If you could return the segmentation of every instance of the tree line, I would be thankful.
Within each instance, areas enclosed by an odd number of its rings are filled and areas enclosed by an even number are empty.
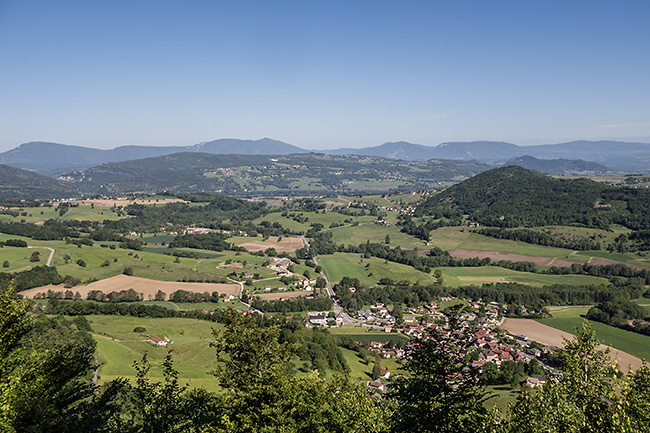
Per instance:
[[[562,375],[548,378],[548,383],[536,392],[523,392],[507,412],[485,407],[490,396],[480,375],[460,354],[470,343],[471,333],[436,332],[410,346],[405,366],[406,376],[395,379],[384,398],[373,398],[363,385],[354,384],[343,372],[328,380],[316,373],[296,374],[295,360],[321,359],[310,364],[327,363],[330,368],[341,360],[326,354],[333,343],[326,330],[314,330],[304,338],[299,336],[306,331],[297,324],[293,329],[263,322],[267,319],[241,315],[233,310],[224,313],[224,330],[214,332],[215,367],[211,372],[221,389],[218,394],[199,389],[191,390],[179,381],[171,352],[164,359],[162,382],[150,379],[151,364],[146,354],[134,364],[135,382],[118,379],[97,387],[90,378],[95,367],[95,344],[88,332],[90,324],[61,318],[34,317],[28,314],[29,303],[11,297],[11,289],[0,291],[0,371],[0,429],[4,432],[124,432],[128,433],[207,432],[464,432],[468,431],[516,433],[529,432],[650,432],[650,412],[647,407],[650,396],[650,369],[645,365],[636,372],[613,372],[592,330],[584,326],[576,339],[566,343],[560,357]],[[308,343],[319,343],[322,353],[311,350],[309,344],[296,348],[296,340]],[[449,329],[453,329],[459,311],[451,311]]]

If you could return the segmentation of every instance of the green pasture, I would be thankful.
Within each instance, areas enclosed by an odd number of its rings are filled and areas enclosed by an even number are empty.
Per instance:
[[[372,380],[372,372],[374,365],[374,359],[370,359],[366,365],[357,352],[345,348],[341,348],[343,355],[350,370],[350,379],[360,381],[367,381]],[[401,360],[393,358],[394,359],[380,359],[380,368],[389,370],[391,373],[391,378],[395,375],[401,373],[405,373],[401,364]]]
[[[641,256],[637,254],[631,253],[623,254],[625,253],[620,253],[604,251],[582,251],[576,253],[576,256],[584,256],[588,258],[594,257],[611,260],[624,263],[637,265],[641,266],[650,267],[650,257],[647,257],[647,255]]]
[[[0,249],[0,272],[18,272],[30,269],[36,265],[43,265],[47,262],[50,252],[49,250],[41,249],[31,249],[19,247],[13,247],[5,246]],[[40,262],[30,262],[30,258],[33,252],[36,251],[40,252]],[[9,263],[9,267],[4,267],[3,264],[5,261]],[[8,237],[16,239],[19,237]],[[24,239],[28,241],[30,239]]]
[[[140,360],[146,351],[152,366],[150,375],[153,380],[162,380],[161,364],[168,351],[173,350],[174,367],[179,371],[180,383],[187,383],[193,387],[203,386],[212,392],[218,388],[216,380],[207,374],[215,365],[215,350],[208,345],[213,341],[212,328],[221,329],[221,325],[207,321],[179,318],[142,318],[115,316],[86,316],[93,330],[93,334],[98,346],[98,356],[100,363],[100,383],[120,377],[134,378],[136,372],[132,367],[133,361]],[[149,338],[146,334],[162,338],[168,338],[175,342],[165,347],[157,347],[148,342]],[[133,333],[134,327],[145,327],[146,333]]]
[[[267,221],[271,223],[277,222],[284,227],[290,230],[298,232],[303,231],[307,231],[313,223],[321,223],[325,228],[329,228],[332,223],[343,224],[346,219],[351,219],[352,221],[365,222],[372,222],[376,217],[368,215],[364,216],[353,216],[343,215],[336,212],[311,212],[292,211],[288,212],[308,219],[303,224],[288,217],[283,217],[281,213],[275,212],[253,220],[254,223],[258,224],[263,221]]]
[[[550,257],[573,261],[579,261],[572,256],[573,250],[543,246],[508,240],[497,239],[490,237],[481,235],[474,233],[470,233],[468,237],[463,240],[456,248],[489,251],[494,251],[506,254],[518,254],[530,256],[535,256]]]
[[[105,220],[117,220],[131,217],[127,215],[118,216],[117,213],[111,211],[111,207],[97,206],[92,207],[87,205],[72,207],[61,217],[61,220],[68,220],[91,221],[103,222]]]
[[[438,268],[442,273],[445,285],[455,287],[469,285],[480,285],[484,283],[513,282],[535,286],[539,286],[555,284],[584,285],[606,285],[610,282],[605,278],[596,277],[584,275],[551,275],[523,272],[492,266],[485,266],[481,267],[446,267]]]
[[[424,241],[421,240],[400,231],[400,227],[394,225],[388,226],[378,225],[380,224],[370,223],[362,224],[355,226],[346,226],[329,229],[333,235],[332,239],[336,244],[353,245],[358,245],[364,243],[369,240],[372,243],[384,243],[387,235],[390,237],[390,246],[397,246],[409,248],[417,248],[426,249],[427,247]]]
[[[59,216],[58,210],[53,207],[40,206],[42,207],[10,208],[11,211],[20,213],[21,214],[15,217],[7,214],[0,214],[0,221],[5,222],[19,222],[22,220],[29,223],[34,223],[51,219],[57,219]],[[24,213],[27,215],[22,215]]]
[[[165,281],[176,281],[182,279],[208,279],[217,272],[208,273],[193,269],[200,260],[187,258],[180,258],[179,263],[175,263],[176,257],[144,251],[136,251],[117,248],[113,249],[101,247],[98,242],[93,246],[84,246],[80,247],[60,241],[39,241],[27,240],[30,245],[50,247],[56,250],[51,264],[56,267],[61,275],[69,275],[85,281],[92,279],[99,280],[123,273],[124,268],[133,268],[135,276]],[[48,250],[40,250],[42,255],[40,264],[44,264],[49,254]],[[77,260],[82,260],[86,263],[85,267],[78,265]],[[67,264],[65,259],[66,255],[70,257]],[[108,262],[108,266],[100,266],[106,262]],[[29,256],[33,250],[28,248]]]
[[[606,344],[625,352],[643,359],[650,360],[650,337],[604,324],[596,321],[588,321],[596,333],[597,338],[601,340]],[[577,329],[581,328],[584,316],[590,307],[581,307],[579,308],[569,308],[552,311],[552,318],[542,319],[538,320],[539,322],[558,329],[575,334]]]
[[[424,273],[406,265],[385,261],[385,260],[373,257],[366,259],[357,254],[345,253],[334,253],[336,254],[321,256],[319,259],[331,283],[333,284],[339,281],[345,276],[359,279],[362,284],[373,285],[383,278],[389,278],[395,281],[405,280],[413,283],[418,282],[423,284],[436,282],[434,275]]]

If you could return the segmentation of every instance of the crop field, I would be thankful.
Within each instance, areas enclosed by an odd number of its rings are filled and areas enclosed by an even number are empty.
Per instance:
[[[169,296],[173,291],[182,290],[198,293],[206,293],[218,292],[238,296],[240,291],[240,286],[235,284],[193,283],[162,281],[123,275],[116,275],[116,276],[91,283],[85,286],[76,286],[71,289],[74,292],[79,292],[84,300],[90,291],[97,290],[107,293],[132,289],[141,294],[141,298],[145,300],[151,300],[160,289]],[[43,293],[49,290],[62,292],[68,290],[62,285],[57,286],[49,286],[30,289],[20,292],[25,297],[30,298],[39,293]]]
[[[589,321],[590,324],[594,329],[598,338],[608,345],[637,357],[650,360],[650,337],[610,326],[599,322]],[[588,307],[580,308],[568,308],[552,311],[553,318],[539,320],[539,322],[566,332],[575,333],[575,329],[581,327],[583,320],[583,316],[588,312]]]
[[[255,252],[265,250],[269,248],[273,248],[278,252],[292,252],[304,246],[302,239],[293,237],[282,237],[279,241],[277,236],[271,236],[265,241],[260,239],[239,237],[229,239],[231,242],[250,251]]]
[[[513,282],[538,286],[558,284],[593,285],[610,284],[606,278],[602,278],[582,275],[549,275],[523,272],[491,266],[483,267],[449,267],[439,268],[443,275],[445,285],[456,287],[465,285],[501,282]]]
[[[179,380],[181,384],[186,383],[193,387],[203,386],[212,392],[218,389],[217,381],[207,374],[215,365],[215,350],[208,345],[213,341],[212,328],[221,329],[221,325],[212,322],[192,319],[174,318],[142,318],[115,316],[86,316],[93,330],[93,336],[97,342],[100,366],[100,383],[120,377],[134,379],[135,371],[132,367],[133,361],[140,360],[146,351],[152,366],[150,374],[152,380],[162,380],[161,364],[168,351],[173,350],[174,367],[179,371]],[[149,338],[147,334],[161,338],[168,338],[175,342],[166,347],[157,347],[148,342]],[[145,333],[133,333],[135,327],[145,327]]]

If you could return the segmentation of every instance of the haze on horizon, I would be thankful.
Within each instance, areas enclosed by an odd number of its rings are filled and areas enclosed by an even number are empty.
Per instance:
[[[45,141],[110,149],[121,145],[189,145],[221,138],[259,139],[266,136],[308,149],[375,146],[388,141],[404,141],[433,146],[445,141],[502,140],[521,145],[607,139],[650,142],[650,58],[648,54],[650,2],[628,0],[623,2],[555,1],[539,3],[495,1],[441,2],[417,1],[401,4],[386,1],[332,2],[201,1],[180,3],[144,0],[140,2],[18,1],[0,1],[0,153],[28,141]]]

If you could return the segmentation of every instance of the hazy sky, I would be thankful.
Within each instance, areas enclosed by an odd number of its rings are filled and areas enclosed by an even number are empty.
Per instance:
[[[526,144],[553,143],[578,139],[621,139],[650,142],[650,1],[497,1],[378,1],[175,1],[155,0],[57,1],[0,0],[0,152],[29,141],[48,141],[102,148],[127,144],[188,145],[220,138],[258,139],[266,136],[310,149],[371,146],[399,139],[432,146],[444,141],[495,140]]]

